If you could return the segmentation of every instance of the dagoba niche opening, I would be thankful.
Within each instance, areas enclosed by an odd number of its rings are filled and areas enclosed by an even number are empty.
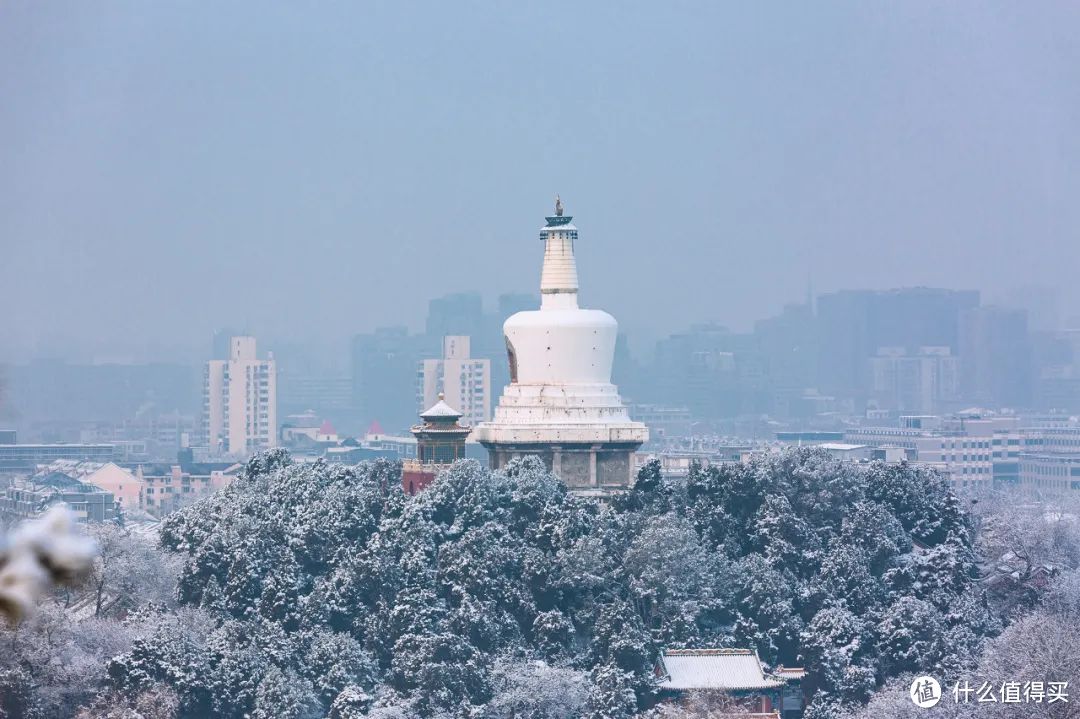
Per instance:
[[[516,353],[509,337],[504,336],[508,358],[511,383],[516,384],[518,380],[517,362]]]

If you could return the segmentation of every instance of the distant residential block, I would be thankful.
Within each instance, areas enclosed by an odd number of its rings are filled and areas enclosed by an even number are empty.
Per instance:
[[[147,510],[157,516],[162,516],[183,507],[228,485],[234,480],[242,466],[237,463],[216,463],[187,465],[169,464],[153,464],[137,467],[136,474],[145,484],[145,505]]]
[[[272,356],[263,360],[257,359],[255,337],[232,337],[230,345],[230,354],[227,360],[214,359],[207,362],[204,379],[204,431],[211,453],[241,457],[275,446],[277,442],[277,391],[276,364]]]
[[[469,336],[451,335],[443,338],[443,358],[421,360],[418,365],[417,378],[417,399],[419,411],[424,411],[439,401],[439,396],[443,395],[447,404],[460,410],[465,424],[472,426],[491,419],[491,360],[471,357],[471,345]]]

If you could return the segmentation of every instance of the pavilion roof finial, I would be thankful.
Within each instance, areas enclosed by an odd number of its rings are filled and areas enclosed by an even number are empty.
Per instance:
[[[555,215],[559,217],[563,216],[563,207],[560,196],[557,193],[555,204]]]

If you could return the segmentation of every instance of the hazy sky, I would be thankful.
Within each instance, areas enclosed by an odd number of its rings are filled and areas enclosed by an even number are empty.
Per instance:
[[[71,341],[108,355],[206,345],[215,326],[243,326],[263,336],[329,343],[386,323],[421,326],[428,298],[451,291],[537,291],[541,249],[536,234],[558,191],[582,233],[578,248],[583,304],[609,309],[629,332],[653,334],[712,319],[741,328],[814,290],[925,284],[985,290],[1037,283],[1061,287],[1065,314],[1080,307],[1076,278],[1080,252],[1080,3],[896,2],[675,3],[51,2],[7,0],[0,10],[0,359]]]

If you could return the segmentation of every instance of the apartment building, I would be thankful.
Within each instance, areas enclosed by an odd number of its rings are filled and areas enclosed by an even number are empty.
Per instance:
[[[204,377],[204,403],[203,424],[205,437],[211,454],[244,457],[277,445],[277,391],[276,364],[271,353],[266,360],[257,358],[255,337],[231,337],[228,359],[214,359],[207,362]]]

